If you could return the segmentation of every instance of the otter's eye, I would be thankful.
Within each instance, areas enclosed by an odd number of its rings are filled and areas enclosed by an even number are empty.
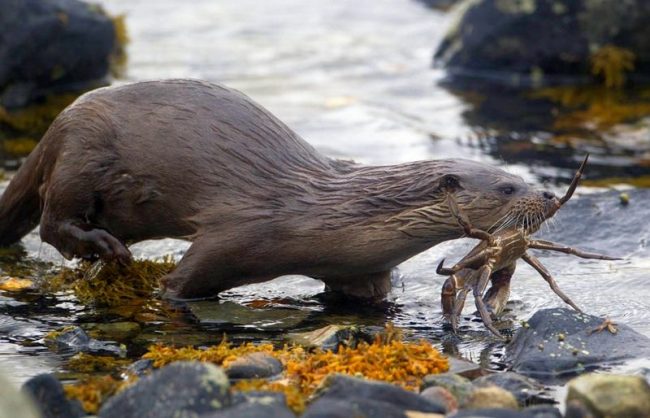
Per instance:
[[[442,180],[442,184],[445,188],[450,189],[455,189],[459,187],[459,180],[457,177],[449,175],[450,176],[445,176]]]
[[[516,190],[514,186],[512,186],[508,185],[510,186],[505,186],[501,188],[501,192],[506,195],[510,195],[514,194]]]

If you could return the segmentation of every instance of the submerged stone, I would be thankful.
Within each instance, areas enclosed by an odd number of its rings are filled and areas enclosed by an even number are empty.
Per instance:
[[[601,318],[581,313],[565,308],[554,308],[537,311],[528,322],[528,326],[519,329],[511,343],[506,346],[506,361],[513,371],[538,378],[552,378],[570,374],[627,359],[650,356],[650,338],[643,336],[626,325],[620,324],[616,326],[617,331],[615,335],[606,329],[594,332],[605,321]]]
[[[287,336],[290,342],[306,347],[320,348],[324,350],[329,350],[336,352],[340,344],[342,345],[355,348],[359,341],[372,341],[372,336],[363,332],[359,327],[346,325],[330,325],[311,331],[299,333],[291,333]]]
[[[650,18],[650,3],[645,0],[622,1],[618,0],[472,0],[464,3],[456,25],[450,29],[434,56],[438,62],[444,64],[452,76],[478,79],[489,82],[512,85],[573,84],[592,80],[599,68],[619,66],[621,71],[630,71],[646,80],[650,77],[650,28],[647,23]],[[604,48],[613,47],[622,53],[598,53]],[[626,53],[632,57],[630,63],[616,61],[626,59]],[[606,61],[599,64],[598,57]]]
[[[102,341],[91,338],[84,330],[76,326],[67,327],[60,331],[55,331],[48,334],[45,338],[45,343],[52,349],[59,352],[71,352],[75,353],[82,352],[100,355],[125,356],[125,349],[111,342]]]
[[[41,413],[42,418],[77,418],[85,416],[86,414],[80,404],[74,400],[68,400],[66,396],[62,385],[57,378],[50,374],[41,374],[30,379],[23,385],[22,391],[27,394],[35,401],[37,406]],[[4,414],[1,416],[10,416]]]
[[[570,381],[568,385],[567,402],[577,402],[582,405],[597,418],[606,417],[615,417],[638,418],[648,417],[650,413],[650,384],[643,378],[639,376],[630,376],[607,374],[600,374],[590,373],[578,377]]]
[[[98,416],[102,418],[122,418],[126,417],[151,418],[172,418],[186,416],[197,416],[214,412],[231,405],[231,398],[228,379],[222,369],[209,363],[191,362],[176,362],[138,380],[134,385],[127,388],[111,398],[101,407]]]
[[[196,302],[189,302],[187,306],[200,323],[208,325],[244,325],[249,329],[274,330],[284,330],[293,328],[297,326],[309,316],[309,312],[296,309],[277,308],[263,309],[255,309],[236,303],[228,301],[200,301]]]
[[[482,409],[462,410],[446,417],[449,418],[535,418],[535,416],[525,411],[518,411],[510,409],[494,408],[486,408]]]

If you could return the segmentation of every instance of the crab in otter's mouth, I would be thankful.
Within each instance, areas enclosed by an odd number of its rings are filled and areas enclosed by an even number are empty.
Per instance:
[[[451,192],[447,196],[447,203],[451,212],[465,232],[465,236],[482,240],[467,255],[451,268],[444,268],[444,258],[438,266],[436,273],[449,276],[442,287],[441,298],[444,317],[451,323],[453,331],[457,332],[459,319],[468,292],[473,291],[476,307],[485,326],[496,335],[503,338],[493,324],[488,308],[496,315],[501,313],[509,296],[510,280],[514,271],[517,260],[521,258],[536,270],[547,282],[553,291],[566,303],[581,312],[575,303],[561,291],[552,276],[537,258],[527,252],[529,248],[556,251],[588,259],[615,260],[619,259],[600,254],[590,253],[548,241],[531,239],[530,235],[539,229],[543,222],[554,215],[572,196],[582,175],[588,159],[587,155],[574,177],[565,195],[559,199],[553,198],[541,207],[539,203],[532,201],[523,201],[492,229],[492,233],[473,227],[466,215],[462,212]],[[484,296],[487,285],[491,279],[493,285]]]

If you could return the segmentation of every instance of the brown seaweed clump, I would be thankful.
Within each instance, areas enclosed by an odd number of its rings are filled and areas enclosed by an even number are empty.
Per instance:
[[[81,404],[84,410],[90,414],[96,414],[103,403],[118,392],[136,381],[134,380],[123,380],[117,379],[109,375],[110,376],[90,377],[83,379],[76,383],[64,386],[64,390],[67,398],[78,400]]]
[[[90,305],[117,306],[125,304],[130,300],[150,298],[158,288],[158,282],[161,277],[171,271],[176,266],[171,257],[165,257],[161,261],[143,260],[134,260],[129,266],[122,266],[115,263],[107,263],[99,262],[92,264],[85,262],[81,263],[79,267],[74,269],[64,269],[58,274],[50,279],[41,287],[47,291],[60,291],[71,290],[82,304]]]

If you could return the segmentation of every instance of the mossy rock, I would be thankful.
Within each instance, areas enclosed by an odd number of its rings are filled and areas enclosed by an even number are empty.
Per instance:
[[[633,80],[650,81],[650,27],[646,24],[650,16],[650,3],[644,0],[631,0],[623,2],[616,0],[467,0],[460,9],[457,22],[449,31],[435,54],[436,61],[444,65],[456,80],[470,78],[510,85],[527,85],[576,84],[598,80],[618,84],[625,81],[624,73],[629,72]]]

